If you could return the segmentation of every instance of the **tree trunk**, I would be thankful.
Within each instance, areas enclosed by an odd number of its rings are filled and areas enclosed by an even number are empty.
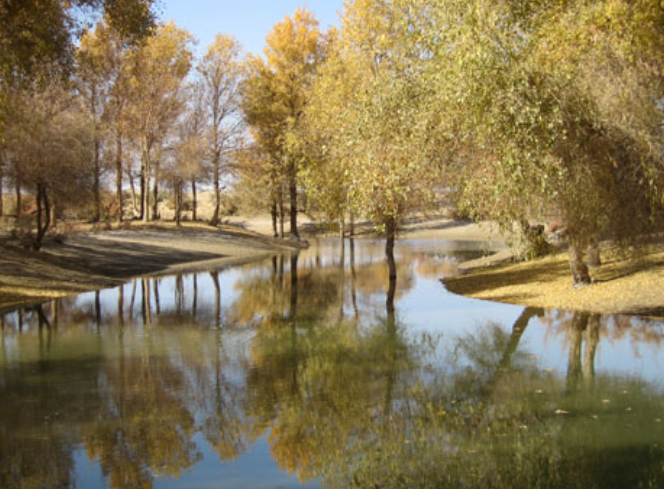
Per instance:
[[[143,141],[143,148],[141,176],[141,218],[144,222],[148,222],[150,217],[149,200],[150,167],[150,162],[149,147],[147,141]]]
[[[396,223],[394,219],[390,218],[386,225],[386,244],[385,251],[388,264],[389,272],[389,279],[396,279],[397,275],[396,264],[394,256],[394,247],[396,235]]]
[[[289,185],[290,201],[290,233],[292,238],[299,240],[299,234],[297,226],[297,218],[298,214],[297,203],[297,188],[295,178],[292,178]]]
[[[45,184],[40,181],[37,185],[37,234],[33,243],[33,247],[36,251],[40,250],[43,244],[43,240],[50,225],[50,204]]]
[[[16,208],[15,213],[18,220],[22,215],[22,197],[20,181],[17,176],[15,183],[15,206]]]
[[[175,208],[175,220],[178,227],[181,225],[181,218],[182,196],[182,182],[178,177],[175,182],[174,188]]]
[[[1,218],[4,214],[4,198],[3,189],[4,177],[3,170],[4,162],[0,155],[0,216]]]
[[[276,201],[273,200],[271,207],[272,226],[273,228],[273,235],[275,238],[278,237],[277,220],[277,213],[278,215]]]
[[[137,215],[136,214],[137,209],[139,206],[137,203],[137,198],[133,175],[129,172],[128,171],[128,176],[130,185],[130,189],[132,198],[133,216]]]
[[[597,240],[592,239],[590,244],[587,249],[587,265],[592,268],[598,267],[602,265],[600,254],[599,246]]]
[[[195,223],[197,220],[197,190],[196,179],[192,177],[191,183],[192,189],[192,200],[193,198],[192,207],[192,219]]]
[[[583,254],[582,247],[574,241],[570,239],[569,250],[569,259],[570,267],[573,277],[573,283],[574,287],[582,287],[590,284],[591,280],[587,266],[583,260]]]
[[[160,218],[159,211],[159,201],[158,197],[159,191],[159,177],[161,158],[161,151],[160,151],[157,159],[154,164],[154,172],[153,195],[153,199],[152,220],[157,222]]]
[[[354,237],[355,235],[355,216],[353,212],[351,212],[350,215],[350,221],[349,232],[349,236]]]
[[[94,199],[93,222],[99,222],[101,219],[101,206],[100,183],[100,142],[97,134],[95,130],[94,151],[94,156],[93,195]]]
[[[116,197],[118,205],[117,221],[122,223],[123,217],[124,205],[122,189],[123,178],[122,177],[123,166],[122,155],[122,133],[117,130],[116,137]]]
[[[210,225],[215,227],[219,224],[220,210],[220,204],[221,206],[220,197],[220,154],[217,152],[215,152],[213,164],[213,187],[215,202],[215,206],[212,219],[210,221]]]
[[[285,217],[285,211],[283,197],[283,193],[281,189],[279,191],[278,197],[280,224],[280,237],[283,238],[285,237],[284,225]]]

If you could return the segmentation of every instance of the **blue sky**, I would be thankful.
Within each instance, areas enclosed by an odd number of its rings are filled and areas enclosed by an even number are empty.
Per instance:
[[[293,14],[298,6],[305,6],[314,13],[324,29],[331,25],[338,25],[338,13],[342,10],[343,0],[174,0],[161,0],[161,20],[165,21],[174,20],[179,27],[186,28],[198,41],[197,50],[200,54],[218,33],[230,34],[239,40],[247,52],[262,53],[265,38],[274,24]]]

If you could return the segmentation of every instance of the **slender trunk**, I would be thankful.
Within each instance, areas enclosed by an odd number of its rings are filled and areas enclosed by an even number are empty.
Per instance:
[[[386,225],[386,234],[387,232],[385,251],[388,264],[389,272],[389,276],[390,280],[394,279],[396,280],[397,275],[396,264],[394,256],[394,249],[396,234],[396,223],[394,219],[390,218]]]
[[[123,180],[122,175],[123,168],[122,153],[122,133],[118,130],[116,134],[116,197],[118,206],[117,217],[117,222],[122,222],[123,218],[124,205],[122,189]]]
[[[588,267],[594,268],[598,267],[602,265],[600,254],[599,245],[596,239],[592,239],[591,242],[587,248],[587,254],[586,252],[587,259],[587,263]]]
[[[141,183],[141,218],[144,222],[148,222],[150,217],[149,202],[150,165],[150,149],[147,141],[143,141],[142,156]]]
[[[292,238],[299,240],[299,234],[297,226],[297,215],[298,217],[297,200],[298,197],[297,192],[297,188],[295,178],[292,178],[289,185],[290,203],[290,233]]]
[[[93,222],[99,222],[101,219],[101,206],[100,183],[100,142],[97,134],[95,130],[94,151],[94,158],[93,193],[94,201]]]
[[[153,195],[153,199],[152,220],[157,221],[160,219],[159,210],[159,201],[158,197],[159,191],[159,186],[161,155],[161,151],[159,151],[158,157],[154,164],[154,172]]]
[[[345,235],[345,216],[342,214],[341,218],[340,216],[339,227],[339,237],[343,242]]]
[[[278,215],[276,201],[273,201],[271,207],[272,226],[273,228],[273,235],[275,238],[278,237],[277,220],[277,213]]]
[[[16,177],[15,184],[15,204],[16,210],[15,214],[17,219],[22,216],[22,196],[20,180]]]
[[[175,197],[176,201],[175,210],[175,217],[177,227],[181,226],[182,201],[183,195],[183,183],[181,179],[177,177],[175,187]]]
[[[59,317],[60,301],[58,300],[53,300],[51,303],[51,323],[53,328],[57,330],[59,323]]]
[[[43,240],[49,228],[51,220],[50,211],[50,204],[46,187],[44,183],[41,182],[37,184],[37,235],[32,246],[36,251],[40,250],[43,244]]]
[[[568,250],[570,267],[573,277],[573,283],[574,287],[582,287],[590,284],[591,280],[587,266],[583,259],[583,249],[579,244],[572,240],[570,240],[569,251]]]
[[[3,188],[4,180],[3,167],[4,163],[0,155],[0,216],[1,218],[4,214],[4,199]]]
[[[197,220],[197,188],[196,181],[195,177],[192,177],[191,183],[192,189],[192,196],[193,200],[192,205],[192,219],[195,223]]]
[[[350,258],[351,280],[351,296],[355,317],[357,320],[359,313],[358,314],[357,300],[356,285],[357,277],[355,263],[355,241],[352,237],[349,241],[350,249]]]
[[[349,235],[349,236],[354,237],[355,235],[355,216],[353,212],[351,212],[350,215]]]
[[[213,164],[213,188],[215,201],[215,205],[212,219],[210,221],[210,226],[216,226],[219,224],[220,212],[220,204],[221,206],[220,197],[221,197],[220,190],[220,161],[221,157],[218,151],[215,151],[214,159]]]
[[[135,217],[138,209],[140,212],[139,206],[137,202],[137,197],[135,185],[134,181],[134,177],[128,169],[127,174],[129,180],[131,196],[132,200],[132,217]]]
[[[280,226],[280,237],[284,239],[285,233],[284,228],[285,214],[285,210],[283,198],[283,193],[281,189],[279,190],[278,199],[279,208]]]
[[[146,208],[145,202],[146,196],[146,187],[145,168],[143,163],[141,170],[139,186],[140,193],[140,197],[139,220],[145,220]]]

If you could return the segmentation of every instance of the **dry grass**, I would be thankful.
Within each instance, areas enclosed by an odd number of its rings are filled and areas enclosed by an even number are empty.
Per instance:
[[[626,313],[663,316],[664,310],[664,247],[660,246],[644,250],[637,256],[626,258],[618,255],[609,250],[603,250],[604,265],[590,271],[594,281],[593,285],[580,289],[573,289],[566,252],[529,262],[501,264],[472,270],[461,277],[446,279],[445,284],[449,290],[455,293],[475,298],[500,302],[539,307],[579,310],[601,313]]]

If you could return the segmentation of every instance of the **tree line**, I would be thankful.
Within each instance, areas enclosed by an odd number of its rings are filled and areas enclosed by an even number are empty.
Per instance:
[[[212,224],[218,224],[224,176],[233,173],[235,194],[243,194],[272,216],[273,234],[284,236],[284,221],[289,220],[291,237],[298,238],[298,214],[305,211],[343,229],[357,217],[368,218],[387,235],[386,249],[390,257],[400,222],[410,210],[434,209],[441,194],[450,196],[459,210],[474,219],[495,219],[504,229],[530,235],[530,223],[558,219],[565,223],[570,245],[570,264],[576,284],[590,283],[587,264],[598,241],[610,239],[624,248],[662,229],[664,125],[664,7],[658,0],[470,0],[345,0],[339,27],[323,32],[313,14],[302,8],[273,27],[263,54],[243,57],[238,43],[221,35],[198,61],[193,58],[190,34],[172,24],[160,25],[149,15],[151,4],[136,0],[139,21],[119,27],[113,16],[113,1],[91,3],[106,12],[103,21],[83,35],[79,45],[54,68],[46,62],[33,66],[18,47],[3,57],[2,168],[4,180],[35,194],[39,227],[43,228],[50,210],[88,193],[93,204],[92,220],[101,219],[102,169],[115,162],[117,218],[122,220],[123,188],[130,185],[140,219],[158,218],[160,183],[172,189],[178,221],[186,184],[195,202],[197,184],[210,185],[216,200]]]

